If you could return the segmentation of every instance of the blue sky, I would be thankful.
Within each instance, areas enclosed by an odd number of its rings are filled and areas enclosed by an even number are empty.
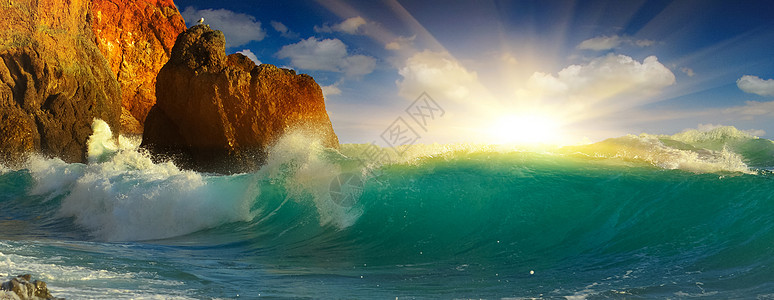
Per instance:
[[[384,131],[399,122],[415,131],[420,143],[479,142],[485,143],[538,142],[568,144],[638,133],[672,134],[688,129],[705,129],[728,124],[762,137],[774,138],[774,1],[325,1],[229,1],[177,0],[176,4],[190,27],[201,17],[212,27],[225,33],[229,53],[239,52],[259,61],[311,74],[323,88],[328,112],[340,140],[345,143],[381,143]],[[425,93],[443,113],[420,125],[410,117],[416,99]]]

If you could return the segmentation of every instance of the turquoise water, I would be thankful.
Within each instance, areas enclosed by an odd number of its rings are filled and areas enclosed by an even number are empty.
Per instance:
[[[745,298],[774,296],[774,174],[774,142],[749,136],[731,127],[667,136],[643,135],[621,137],[590,145],[552,149],[518,149],[476,145],[417,145],[374,159],[367,145],[343,145],[340,151],[323,149],[301,136],[289,135],[273,148],[266,166],[253,173],[226,176],[182,171],[170,163],[154,164],[134,146],[136,141],[124,140],[121,147],[112,146],[102,125],[97,122],[90,147],[90,164],[67,164],[55,159],[31,157],[23,167],[0,170],[0,277],[28,273],[47,282],[54,295],[74,299],[104,298],[227,299],[266,297],[313,298],[561,298],[569,299],[694,297]]]

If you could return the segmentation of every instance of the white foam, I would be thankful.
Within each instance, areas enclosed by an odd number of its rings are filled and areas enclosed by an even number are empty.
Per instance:
[[[687,130],[671,136],[665,136],[672,139],[689,143],[696,143],[712,141],[723,141],[733,139],[759,139],[759,138],[736,128],[732,126],[713,127],[709,130],[695,130],[697,129]]]
[[[95,133],[89,140],[89,164],[68,164],[58,159],[46,159],[34,156],[27,162],[27,167],[37,183],[32,194],[47,195],[49,199],[64,195],[59,212],[62,217],[74,217],[76,223],[89,230],[97,239],[113,241],[142,240],[166,238],[185,234],[231,222],[252,220],[253,214],[249,208],[260,192],[255,179],[248,174],[228,176],[208,176],[190,171],[182,171],[171,163],[154,164],[147,154],[138,151],[136,142],[122,138],[121,146],[116,145],[109,128],[104,122],[96,120],[94,124]]]
[[[653,136],[646,135],[642,135],[634,138],[644,145],[645,155],[641,158],[661,168],[670,169],[679,169],[692,172],[701,173],[708,173],[724,171],[748,173],[753,173],[743,161],[741,156],[731,151],[724,147],[719,151],[704,149],[694,149],[686,150],[673,148],[666,145],[659,139]]]
[[[38,155],[30,155],[27,160],[25,166],[35,180],[36,184],[29,193],[33,195],[46,195],[47,200],[66,194],[72,187],[75,183],[84,173],[85,166],[81,164],[68,164],[57,158],[52,159],[43,157]]]
[[[283,184],[290,198],[298,201],[311,197],[319,215],[321,225],[330,224],[343,228],[350,226],[362,215],[362,209],[359,205],[345,206],[337,204],[331,197],[330,184],[338,176],[342,174],[341,166],[332,161],[331,157],[340,156],[335,150],[324,148],[318,139],[312,138],[299,132],[292,132],[284,134],[277,143],[269,149],[267,161],[258,174],[279,181]]]
[[[48,289],[54,296],[69,299],[174,299],[194,299],[186,296],[186,291],[172,288],[181,286],[185,283],[174,280],[159,280],[157,274],[151,273],[135,273],[117,272],[80,266],[64,266],[59,258],[38,255],[34,257],[2,252],[7,251],[37,252],[37,249],[20,249],[12,245],[0,242],[0,265],[4,265],[0,272],[0,279],[4,279],[21,274],[33,274],[33,279],[46,281]],[[138,290],[118,289],[106,287],[112,284],[125,286],[127,282],[140,287]],[[167,286],[171,288],[158,288]]]
[[[738,172],[750,174],[754,173],[743,160],[742,156],[730,150],[721,144],[718,150],[706,149],[673,139],[669,136],[662,136],[642,134],[638,136],[632,135],[608,140],[594,144],[561,149],[560,152],[569,153],[579,152],[593,157],[614,158],[621,158],[627,160],[642,161],[663,169],[678,169],[698,173],[733,172]]]
[[[118,144],[106,123],[94,120],[94,133],[88,140],[88,164],[68,164],[59,159],[51,159],[33,155],[25,165],[36,182],[31,194],[44,195],[49,199],[60,198],[61,203],[58,213],[60,217],[74,217],[75,223],[88,230],[96,239],[111,241],[127,241],[160,239],[182,235],[232,222],[251,221],[257,213],[250,208],[260,195],[259,182],[267,178],[280,183],[287,189],[289,199],[300,201],[311,198],[320,216],[320,222],[342,228],[352,225],[363,212],[358,206],[342,206],[331,200],[329,183],[341,173],[340,166],[329,157],[342,156],[334,150],[322,148],[319,141],[298,133],[285,134],[269,151],[268,160],[259,172],[226,176],[210,175],[181,170],[171,163],[154,163],[146,153],[138,149],[139,141],[120,137]]]

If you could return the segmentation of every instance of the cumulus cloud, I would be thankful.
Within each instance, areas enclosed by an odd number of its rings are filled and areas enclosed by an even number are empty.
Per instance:
[[[323,86],[321,87],[322,91],[323,94],[325,98],[329,98],[329,96],[342,94],[342,92],[335,83],[331,85]]]
[[[247,49],[244,49],[240,51],[235,52],[246,56],[247,57],[253,61],[256,65],[260,65],[261,63],[261,62],[257,57],[251,50]]]
[[[345,73],[348,76],[359,76],[371,73],[375,69],[376,63],[376,58],[363,55],[350,55],[345,44],[340,39],[328,39],[318,40],[314,36],[296,43],[284,46],[276,53],[279,58],[289,58],[293,66],[300,69],[339,72]]]
[[[267,33],[261,27],[261,22],[256,20],[255,17],[246,14],[238,13],[224,9],[208,9],[198,10],[190,6],[180,13],[188,24],[193,24],[203,17],[205,20],[205,24],[209,24],[212,28],[223,32],[226,39],[226,47],[228,48],[241,46],[253,41],[262,41]]]
[[[376,64],[376,60],[375,58],[363,55],[352,55],[344,58],[340,66],[346,75],[351,76],[359,76],[371,73],[375,68]]]
[[[584,65],[571,65],[561,70],[555,75],[538,72],[534,73],[528,80],[526,89],[519,92],[525,98],[534,99],[553,100],[561,103],[572,104],[581,109],[597,103],[605,103],[605,110],[614,110],[618,108],[640,104],[666,87],[675,83],[675,76],[670,70],[660,63],[654,55],[646,58],[641,63],[628,56],[611,54],[606,56],[597,58]]]
[[[737,85],[742,91],[763,96],[774,96],[774,79],[764,80],[756,76],[748,75],[744,75],[736,81]]]
[[[368,23],[364,18],[358,16],[347,19],[338,24],[330,25],[326,24],[321,26],[314,26],[314,31],[320,33],[324,32],[327,33],[336,32],[340,32],[347,33],[352,35],[361,33],[362,27]]]
[[[400,95],[410,99],[415,98],[423,92],[433,95],[437,95],[446,99],[458,101],[467,100],[478,81],[476,73],[469,71],[448,53],[444,52],[435,52],[428,50],[417,53],[407,59],[403,67],[399,68],[399,73],[403,78],[396,82],[399,88]]]
[[[292,31],[290,31],[288,27],[282,23],[277,21],[271,21],[270,24],[274,30],[278,32],[282,37],[289,38],[297,38],[298,34]]]
[[[655,41],[649,40],[636,40],[629,37],[623,37],[616,35],[610,36],[602,36],[596,37],[582,41],[577,47],[578,49],[583,50],[601,51],[610,50],[618,48],[623,45],[634,45],[640,47],[647,47],[655,44]]]
[[[388,43],[385,45],[385,49],[390,50],[399,50],[407,48],[411,46],[416,38],[416,35],[414,35],[410,37],[406,37],[400,36],[392,41]]]

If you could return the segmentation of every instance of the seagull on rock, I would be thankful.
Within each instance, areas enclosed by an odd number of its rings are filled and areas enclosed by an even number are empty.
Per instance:
[[[199,24],[203,24],[204,20],[203,16],[202,18],[201,18],[196,22]]]

